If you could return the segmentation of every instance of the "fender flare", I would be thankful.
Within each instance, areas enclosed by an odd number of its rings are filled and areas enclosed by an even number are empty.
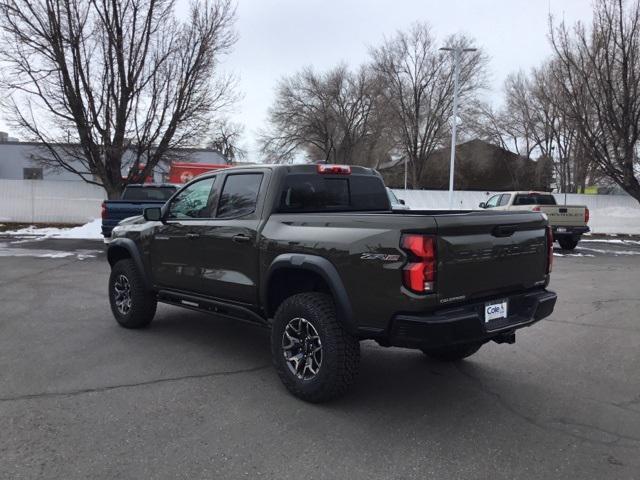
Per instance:
[[[350,301],[340,275],[334,265],[328,259],[315,255],[286,253],[279,255],[273,260],[267,270],[265,277],[265,288],[261,289],[261,300],[266,312],[268,309],[268,294],[270,281],[274,273],[283,268],[291,268],[310,271],[316,273],[326,282],[329,287],[334,300],[337,318],[349,333],[355,334],[357,330]]]
[[[107,259],[112,268],[115,263],[114,255],[116,251],[122,249],[126,250],[144,279],[145,287],[148,291],[152,289],[152,283],[143,263],[141,254],[133,240],[126,238],[118,238],[110,241],[107,251]]]

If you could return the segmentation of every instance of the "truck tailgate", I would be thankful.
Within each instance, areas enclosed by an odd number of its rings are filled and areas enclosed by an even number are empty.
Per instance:
[[[540,206],[540,211],[544,213],[548,216],[550,225],[557,226],[581,226],[586,225],[585,220],[585,206],[570,206],[558,205],[556,206]]]
[[[546,231],[546,221],[539,213],[502,212],[475,212],[462,215],[466,218],[461,222],[461,215],[442,215],[435,217],[438,227],[438,242],[437,291],[442,302],[499,295],[511,291],[528,289],[545,283],[547,266]]]

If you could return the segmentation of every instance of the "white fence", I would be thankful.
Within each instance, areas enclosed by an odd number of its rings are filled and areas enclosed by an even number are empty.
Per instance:
[[[43,223],[55,223],[82,224],[100,216],[100,205],[105,197],[104,191],[99,187],[76,181],[20,180],[0,180],[0,222]],[[587,205],[591,212],[590,225],[594,233],[640,234],[640,204],[631,197],[622,195],[589,195],[567,194],[567,204]],[[399,189],[394,192],[413,209],[446,209],[448,205],[448,191],[406,190]],[[454,197],[455,208],[464,209],[476,209],[479,203],[487,200],[493,192],[456,191]],[[556,194],[557,203],[564,203],[564,194]]]
[[[104,189],[78,181],[18,180],[0,180],[0,222],[82,224],[100,216],[100,206],[105,197]]]
[[[640,204],[630,196],[622,195],[596,195],[566,194],[566,204],[585,205],[589,208],[591,216],[589,224],[594,233],[640,234]],[[405,200],[406,204],[413,209],[448,209],[448,191],[414,190],[395,189],[394,191],[398,198]],[[477,209],[479,203],[485,201],[496,192],[456,191],[454,195],[454,208],[461,209]],[[559,204],[565,204],[565,194],[555,194],[556,200]]]

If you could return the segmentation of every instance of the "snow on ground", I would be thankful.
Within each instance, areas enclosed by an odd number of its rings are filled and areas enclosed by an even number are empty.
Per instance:
[[[102,239],[101,230],[101,219],[96,219],[84,225],[70,228],[60,228],[50,227],[40,228],[36,226],[31,226],[17,230],[1,232],[2,235],[19,236],[31,236],[43,238],[81,239]]]
[[[4,242],[0,242],[0,257],[24,257],[47,258],[59,259],[62,258],[74,257],[81,261],[90,258],[95,258],[102,250],[96,250],[82,249],[71,251],[63,251],[47,249],[22,248],[13,246],[16,242],[12,242],[8,243]]]

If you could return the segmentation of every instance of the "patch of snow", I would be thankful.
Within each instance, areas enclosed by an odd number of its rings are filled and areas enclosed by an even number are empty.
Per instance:
[[[94,258],[102,251],[98,250],[88,250],[84,249],[72,251],[64,251],[44,249],[36,249],[15,247],[11,247],[6,243],[0,242],[0,257],[24,257],[47,258],[51,258],[55,259],[71,257],[75,256],[79,260],[84,260],[88,258]]]
[[[640,250],[635,251],[625,250],[627,251],[621,250],[607,250],[592,248],[582,247],[581,250],[584,250],[592,252],[604,254],[619,255],[640,255]]]
[[[2,232],[3,235],[18,236],[33,236],[45,238],[81,239],[93,239],[98,240],[103,238],[101,232],[102,219],[95,219],[90,222],[81,226],[70,228],[57,228],[53,227],[39,228],[36,226],[31,226],[17,230]]]
[[[625,245],[640,245],[640,241],[636,240],[624,239],[583,239],[579,242],[584,243],[605,243]]]

